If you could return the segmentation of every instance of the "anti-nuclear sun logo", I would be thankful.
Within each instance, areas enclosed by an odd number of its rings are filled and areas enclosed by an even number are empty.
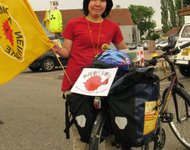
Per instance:
[[[98,89],[98,87],[100,87],[102,85],[108,84],[108,79],[105,79],[102,83],[101,78],[100,76],[94,76],[90,78],[84,83],[87,90],[90,91],[94,91]]]
[[[6,5],[0,3],[0,49],[8,56],[20,62],[24,61],[24,55],[26,42],[25,37],[20,26],[12,16],[10,15],[8,6],[4,6]]]

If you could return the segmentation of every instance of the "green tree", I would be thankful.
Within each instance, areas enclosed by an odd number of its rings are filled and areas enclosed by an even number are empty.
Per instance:
[[[161,0],[161,11],[162,9],[161,16],[161,22],[163,26],[162,27],[163,33],[165,33],[169,30],[171,25],[170,24],[168,18],[169,18],[168,11],[168,5],[167,0]]]
[[[120,9],[122,7],[119,5],[117,5],[113,8],[116,9]]]
[[[147,31],[149,36],[152,31],[153,31],[156,26],[156,23],[153,19],[152,21],[152,17],[155,12],[155,11],[152,7],[148,7],[139,5],[130,5],[128,8],[129,11],[132,19],[135,25],[137,25],[137,26],[140,31],[141,36],[144,35],[145,31],[146,33]]]
[[[177,27],[177,19],[176,14],[177,16],[176,8],[174,4],[174,1],[172,0],[167,0],[168,2],[168,9],[170,13],[170,18],[171,26],[173,27]]]
[[[179,15],[179,13],[177,13],[177,26],[182,26],[183,21],[182,23],[182,21],[184,18],[184,17]],[[177,11],[181,9],[182,9],[181,2],[181,0],[176,0],[176,9]]]
[[[155,40],[160,38],[160,35],[156,33],[153,33],[152,37],[151,35],[151,40],[154,40],[155,42]]]
[[[183,23],[183,21],[184,17],[179,15],[178,10],[180,10],[182,8],[181,5],[181,0],[161,0],[161,11],[162,9],[161,16],[162,16],[161,20],[163,33],[165,33],[170,29],[174,27],[178,27],[182,25]]]
[[[141,37],[141,41],[146,40],[144,37]]]
[[[183,7],[188,7],[186,6],[190,5],[190,1],[188,0],[183,0]]]

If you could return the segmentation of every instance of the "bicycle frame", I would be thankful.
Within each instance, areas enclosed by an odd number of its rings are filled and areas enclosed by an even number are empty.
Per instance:
[[[162,106],[160,112],[161,114],[165,113],[169,102],[170,97],[172,94],[172,92],[175,87],[175,86],[180,85],[178,86],[185,87],[178,81],[176,72],[173,62],[166,56],[168,55],[162,55],[158,58],[164,58],[167,63],[168,61],[169,65],[170,67],[171,65],[171,73],[169,73],[164,76],[160,78],[160,81],[164,81],[163,80],[168,78],[171,77],[171,81],[169,86],[168,89],[166,96],[163,98],[163,102],[162,104],[163,108]],[[176,110],[176,115],[178,122],[181,122],[179,118],[178,107],[177,102],[175,96],[174,98],[174,102]],[[185,110],[187,110],[187,117],[188,115],[188,109]],[[185,107],[187,108],[187,106]]]
[[[164,91],[163,94],[161,101],[161,103],[157,105],[154,109],[160,109],[159,112],[158,118],[156,123],[156,127],[153,139],[150,141],[154,141],[154,149],[158,149],[156,148],[162,149],[164,146],[166,137],[164,129],[162,127],[162,123],[169,123],[170,126],[175,135],[182,144],[183,145],[188,148],[190,147],[189,144],[190,142],[181,136],[181,134],[178,130],[174,124],[173,120],[174,118],[173,116],[175,116],[175,122],[176,124],[176,118],[179,123],[189,119],[190,118],[189,114],[190,98],[189,94],[185,91],[184,86],[179,82],[177,77],[177,73],[175,69],[174,63],[169,59],[168,55],[174,55],[180,52],[181,49],[185,47],[190,45],[190,41],[189,43],[185,44],[182,46],[175,48],[173,49],[175,50],[171,50],[171,45],[162,50],[166,52],[158,56],[159,55],[153,55],[151,60],[147,60],[146,64],[145,65],[146,67],[150,66],[154,66],[158,63],[158,59],[163,58],[168,63],[171,68],[170,67],[170,72],[166,74],[162,77],[161,76],[160,81],[162,81],[169,78],[170,84]],[[186,116],[182,118],[180,118],[180,106],[177,105],[181,103],[178,103],[176,95],[179,95],[185,102],[186,112]],[[93,133],[96,131],[96,134],[92,134],[93,135],[97,135],[92,137],[93,143],[93,144],[97,144],[93,141],[98,140],[95,136],[99,136],[99,129],[100,124],[97,125],[97,122],[101,122],[97,120],[93,129]],[[170,106],[169,100],[172,95],[174,106],[172,104],[171,107],[171,111],[169,112],[168,113],[169,109],[167,110],[168,105]],[[100,114],[101,111],[103,114],[110,113],[105,109],[101,109],[99,113],[100,115],[102,118],[102,114]],[[141,149],[145,148],[145,150],[149,150],[149,143],[146,143]],[[106,121],[104,116],[102,120]],[[166,71],[165,67],[164,69],[164,73]]]
[[[177,80],[176,72],[171,72],[173,73],[170,73],[161,78],[160,77],[160,81],[164,81],[163,80],[172,76],[171,82],[169,88],[168,93],[167,91],[166,98],[162,101],[164,101],[163,106],[165,107],[161,107],[163,108],[159,111],[162,113],[164,113],[166,111],[170,96],[171,96],[172,92],[173,89],[176,84],[175,84]]]

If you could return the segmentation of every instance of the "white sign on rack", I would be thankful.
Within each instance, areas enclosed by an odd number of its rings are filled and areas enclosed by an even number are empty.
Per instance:
[[[50,11],[59,10],[59,1],[50,1]]]
[[[88,68],[84,68],[82,72],[74,85],[71,90],[71,92],[80,94],[84,95],[93,96],[107,96],[109,92],[111,86],[116,74],[117,70],[117,68],[105,69]]]
[[[137,47],[137,49],[131,50],[126,49],[122,50],[121,51],[125,53],[129,56],[131,61],[132,61],[134,65],[137,64],[135,65],[139,65],[143,67],[144,67],[144,52],[143,47]]]

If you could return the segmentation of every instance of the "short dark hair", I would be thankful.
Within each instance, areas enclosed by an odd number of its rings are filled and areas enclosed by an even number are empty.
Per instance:
[[[111,10],[112,6],[113,8],[113,4],[112,0],[106,0],[107,4],[106,8],[103,14],[102,13],[102,18],[106,18],[109,14]],[[89,12],[88,7],[90,0],[84,0],[83,3],[83,7],[84,15],[87,16]]]

